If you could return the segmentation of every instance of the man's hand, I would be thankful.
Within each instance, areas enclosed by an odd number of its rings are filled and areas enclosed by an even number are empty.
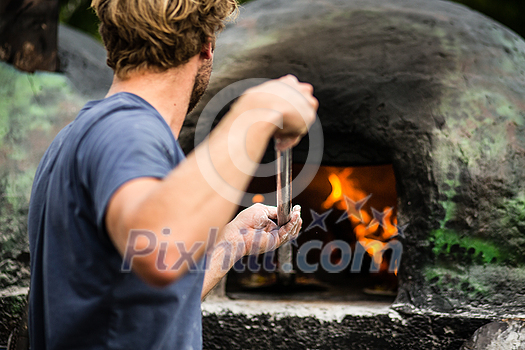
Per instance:
[[[222,234],[222,239],[235,247],[244,246],[244,255],[254,255],[261,254],[276,249],[284,243],[297,238],[302,225],[302,220],[300,214],[301,207],[296,205],[293,209],[288,223],[280,228],[272,220],[277,220],[277,208],[260,204],[256,204],[240,212],[229,224],[224,227]]]
[[[245,255],[261,254],[274,249],[291,240],[297,238],[302,224],[302,220],[300,216],[300,206],[296,205],[292,210],[290,222],[280,228],[273,222],[277,217],[277,208],[260,204],[255,204],[240,213],[228,224],[222,229],[219,239],[216,243],[208,263],[209,268],[205,276],[202,293],[203,299],[208,293],[221,279],[234,264],[239,259]]]
[[[318,101],[313,95],[313,88],[311,84],[300,82],[294,75],[287,75],[276,80],[272,80],[247,90],[232,107],[233,114],[241,114],[248,111],[263,110],[274,113],[275,117],[274,121],[283,126],[281,128],[277,128],[274,135],[278,142],[276,146],[282,150],[295,146],[306,133],[315,120],[318,106]]]

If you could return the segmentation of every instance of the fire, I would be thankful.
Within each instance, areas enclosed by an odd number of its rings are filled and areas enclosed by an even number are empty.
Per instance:
[[[328,179],[332,187],[332,191],[325,201],[321,204],[324,209],[329,209],[335,205],[337,209],[343,210],[345,209],[344,204],[344,191],[343,184],[349,181],[349,177],[352,173],[353,169],[351,168],[346,168],[338,172],[340,173],[333,172],[329,175]],[[340,180],[343,179],[343,181]]]
[[[387,246],[387,241],[397,234],[397,221],[394,208],[384,204],[380,204],[380,208],[375,208],[377,213],[373,214],[371,209],[365,210],[365,202],[369,194],[362,190],[359,181],[355,178],[350,176],[355,168],[347,168],[340,170],[334,168],[328,178],[332,188],[331,192],[322,205],[325,210],[333,207],[347,211],[348,219],[352,222],[357,240],[365,249],[382,271],[388,270],[388,262],[383,261],[383,251]],[[345,200],[345,196],[349,199],[348,203],[358,203],[363,200],[363,205],[356,210],[350,210]],[[356,212],[362,216],[357,217]],[[366,207],[371,208],[372,204]],[[397,268],[395,273],[397,276]]]
[[[335,203],[341,200],[343,192],[342,191],[342,186],[341,182],[339,178],[336,174],[332,173],[333,174],[330,174],[328,179],[332,187],[332,191],[328,198],[322,204],[323,208],[328,209],[332,207]]]

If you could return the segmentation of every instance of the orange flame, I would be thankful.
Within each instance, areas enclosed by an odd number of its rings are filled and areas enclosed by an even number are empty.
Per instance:
[[[338,176],[333,173],[329,175],[328,179],[332,187],[332,191],[325,201],[322,204],[323,208],[328,209],[332,207],[336,202],[340,201],[343,197],[342,185],[340,180]]]
[[[383,255],[382,253],[387,246],[388,239],[397,233],[397,218],[392,207],[386,206],[382,208],[384,215],[383,226],[366,211],[362,208],[360,212],[362,220],[352,215],[346,206],[343,196],[346,196],[355,202],[367,197],[368,194],[358,188],[358,184],[352,179],[348,177],[352,172],[352,168],[345,168],[344,170],[332,172],[328,178],[333,190],[322,204],[324,209],[328,209],[335,206],[339,209],[347,211],[350,220],[354,226],[354,230],[357,240],[365,249],[382,271],[388,269],[388,263],[383,261]],[[397,276],[397,267],[395,273]]]

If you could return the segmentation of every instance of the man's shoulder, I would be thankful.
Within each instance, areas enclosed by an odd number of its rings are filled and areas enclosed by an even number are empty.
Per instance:
[[[75,122],[78,121],[82,124],[89,124],[117,122],[122,118],[135,121],[133,122],[143,121],[154,126],[168,126],[157,110],[146,101],[140,97],[131,93],[121,92],[101,100],[88,102],[80,112]],[[123,126],[130,123],[123,123]]]
[[[157,142],[167,142],[170,146],[174,141],[174,137],[169,126],[163,118],[156,110],[153,106],[138,96],[130,93],[119,93],[102,100],[88,102],[73,123],[73,133],[86,140],[91,140],[91,142],[112,141],[118,141],[142,139],[148,139],[157,140]]]

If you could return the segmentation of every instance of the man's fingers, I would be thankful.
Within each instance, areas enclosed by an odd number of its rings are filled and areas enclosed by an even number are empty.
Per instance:
[[[302,220],[303,219],[299,218],[294,226],[293,231],[292,231],[290,239],[296,239],[302,226]]]
[[[298,220],[294,222],[292,227],[290,230],[286,231],[284,227],[282,229],[281,227],[280,236],[280,245],[284,244],[298,237],[302,224],[302,219],[299,218]]]
[[[302,226],[302,219],[299,217],[291,230],[288,240],[296,239]]]
[[[299,229],[302,223],[300,216],[300,212],[301,208],[299,205],[295,205],[292,211],[290,220],[287,224],[280,228],[279,232],[279,236],[280,236],[283,243],[295,236],[299,226]]]
[[[296,76],[292,75],[293,74],[289,74],[277,79],[285,83],[290,84],[296,84],[299,82]]]
[[[267,214],[269,219],[276,220],[277,218],[277,207],[273,206],[266,206]]]
[[[313,108],[316,110],[318,109],[319,105],[319,101],[312,95],[310,95],[307,97],[308,101],[312,107]]]
[[[268,224],[266,228],[266,231],[270,232],[271,231],[278,231],[278,225],[273,222],[272,220],[268,220]]]
[[[293,147],[299,143],[301,139],[301,135],[296,137],[286,138],[287,137],[277,138],[276,141],[275,146],[278,150],[283,151],[292,147]]]
[[[315,109],[318,105],[317,99],[312,96],[314,89],[312,85],[308,83],[301,82],[293,75],[287,75],[277,80],[289,85],[302,94]]]
[[[290,231],[296,223],[300,218],[300,212],[301,208],[299,205],[295,205],[292,210],[290,216],[290,221],[285,225],[282,227],[287,230],[285,231]]]
[[[312,85],[308,83],[304,83],[300,82],[299,84],[301,91],[306,93],[309,94],[313,94],[314,89]]]
[[[313,108],[317,109],[318,105],[317,98],[313,97],[314,87],[308,83],[300,82],[294,75],[288,75],[278,79],[282,82],[288,85],[298,91],[302,95],[306,98]]]

